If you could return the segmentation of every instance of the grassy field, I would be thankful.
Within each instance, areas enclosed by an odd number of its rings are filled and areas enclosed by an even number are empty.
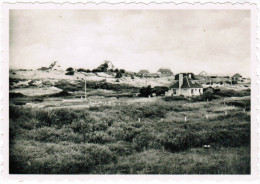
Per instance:
[[[42,108],[31,108],[26,106],[10,105],[10,173],[15,174],[25,173],[30,174],[250,174],[250,98],[241,98],[234,99],[228,96],[223,105],[224,98],[208,102],[202,101],[195,102],[184,100],[172,100],[161,98],[156,98],[145,103],[133,103],[127,104],[94,106],[87,108],[75,108],[63,107],[58,109]],[[204,145],[210,145],[210,148],[204,148]],[[135,101],[139,98],[128,98]]]

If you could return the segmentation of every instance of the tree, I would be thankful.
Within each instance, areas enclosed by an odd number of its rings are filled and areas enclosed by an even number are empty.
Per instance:
[[[88,71],[82,68],[80,68],[76,70],[78,71],[76,72],[86,72]]]
[[[108,67],[108,64],[106,63],[101,64],[98,68],[98,70],[99,68],[101,72],[106,72]]]
[[[121,78],[122,77],[122,73],[121,72],[117,72],[115,78]]]
[[[140,96],[145,97],[149,97],[147,96],[152,95],[152,89],[150,85],[146,87],[142,87],[139,91],[140,93]]]
[[[121,73],[125,73],[125,70],[124,69],[120,69],[119,72]]]
[[[169,90],[169,88],[168,87],[160,86],[156,86],[152,89],[152,93],[155,93],[156,95],[157,96],[165,94],[165,92]]]
[[[73,71],[75,70],[71,67],[70,67],[65,70],[68,72]]]
[[[119,71],[117,67],[114,71],[116,73]]]
[[[74,75],[74,71],[75,72],[73,68],[71,67],[70,67],[65,70],[68,72],[64,74],[66,75]]]

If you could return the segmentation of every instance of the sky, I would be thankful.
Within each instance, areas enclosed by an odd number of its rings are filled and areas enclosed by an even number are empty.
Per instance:
[[[236,72],[246,76],[250,76],[250,10],[11,10],[9,18],[9,46],[10,68],[19,68],[36,69],[43,66],[48,66],[54,61],[58,61],[64,68],[71,67],[78,68],[93,69],[102,64],[104,60],[110,60],[115,66],[115,67],[137,72],[142,69],[147,69],[151,72],[155,72],[160,68],[170,68],[174,73],[185,72],[192,72],[195,74],[205,71],[210,74],[219,74],[232,75]]]

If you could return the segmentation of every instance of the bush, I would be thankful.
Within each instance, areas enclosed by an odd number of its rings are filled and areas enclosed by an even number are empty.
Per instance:
[[[156,96],[162,95],[166,94],[164,93],[170,89],[168,87],[160,86],[156,86],[152,89],[152,93],[156,93]]]
[[[121,72],[117,72],[115,78],[121,78],[122,77],[122,73]]]
[[[13,174],[71,174],[88,173],[98,165],[107,163],[112,162],[116,160],[116,158],[113,154],[107,147],[98,145],[90,144],[59,144],[41,143],[33,141],[18,141],[11,145],[10,158],[10,173]]]
[[[152,89],[150,85],[146,87],[142,87],[139,91],[141,97],[147,97],[152,95]]]
[[[167,96],[162,99],[167,102],[174,101],[187,101],[187,97],[186,99],[185,97],[181,95],[182,96]]]
[[[25,97],[27,96],[20,93],[9,93],[9,98],[18,98]]]
[[[87,70],[82,68],[80,68],[76,70],[78,71],[76,72],[81,72],[90,73],[90,70],[88,68]]]

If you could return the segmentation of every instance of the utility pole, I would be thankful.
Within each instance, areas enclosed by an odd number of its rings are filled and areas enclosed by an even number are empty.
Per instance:
[[[86,99],[86,75],[85,77],[85,101]]]
[[[147,86],[147,74],[144,74],[146,82],[146,88]]]

